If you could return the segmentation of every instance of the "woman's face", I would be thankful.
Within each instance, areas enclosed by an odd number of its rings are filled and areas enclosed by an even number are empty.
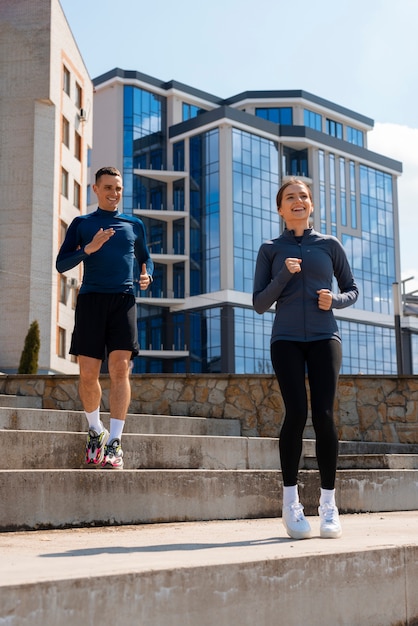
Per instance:
[[[309,222],[309,218],[314,209],[308,188],[302,183],[289,184],[285,189],[283,193],[280,207],[278,209],[279,214],[287,224],[295,222]]]

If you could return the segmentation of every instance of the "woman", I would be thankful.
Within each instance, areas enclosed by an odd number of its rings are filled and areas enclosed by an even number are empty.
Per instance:
[[[344,308],[355,303],[359,293],[343,247],[335,237],[318,233],[310,225],[310,217],[314,209],[311,190],[303,181],[293,178],[281,186],[276,199],[278,212],[287,226],[282,235],[261,245],[257,259],[254,282],[253,307],[260,315],[277,304],[271,339],[271,358],[285,406],[285,418],[281,429],[279,446],[283,481],[282,519],[288,535],[297,540],[311,537],[310,525],[303,512],[303,506],[299,501],[297,481],[299,464],[308,409],[305,376],[307,372],[310,387],[312,420],[316,438],[316,451],[321,483],[319,507],[321,538],[338,538],[342,533],[335,498],[335,484],[338,450],[338,438],[333,416],[333,409],[342,357],[341,340],[332,310]],[[334,275],[337,281],[339,293],[332,292]]]

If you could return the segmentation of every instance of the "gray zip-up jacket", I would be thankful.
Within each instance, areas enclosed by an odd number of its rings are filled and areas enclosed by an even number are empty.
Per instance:
[[[272,330],[271,343],[278,340],[300,341],[305,342],[333,338],[341,340],[332,309],[342,309],[355,303],[358,297],[358,290],[343,247],[337,238],[319,233],[312,229],[306,229],[300,242],[294,235],[294,231],[286,230],[276,239],[263,243],[259,249],[255,271],[253,295],[253,305],[256,312],[261,314],[267,311],[276,303],[276,313]],[[332,292],[334,275],[337,281],[340,293],[332,293],[332,302],[331,309],[327,311],[319,309],[317,290],[327,289]],[[292,274],[285,265],[285,259],[289,257],[302,259],[300,272]]]

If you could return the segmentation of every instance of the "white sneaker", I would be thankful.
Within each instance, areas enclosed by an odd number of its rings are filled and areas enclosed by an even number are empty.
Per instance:
[[[341,525],[339,519],[339,515],[338,508],[334,505],[324,504],[319,506],[318,510],[320,518],[320,537],[325,538],[337,538],[341,537],[342,533]]]
[[[294,539],[306,539],[311,537],[311,527],[303,512],[303,506],[298,502],[294,502],[282,508],[282,520],[288,535]]]

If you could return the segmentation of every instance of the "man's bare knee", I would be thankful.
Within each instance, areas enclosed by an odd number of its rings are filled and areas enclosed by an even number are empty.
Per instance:
[[[100,373],[101,362],[99,360],[86,357],[79,357],[80,379],[83,383],[88,385],[94,383],[98,380]]]
[[[114,351],[109,356],[109,374],[111,379],[118,380],[124,379],[129,377],[130,371],[130,364],[131,356],[129,352],[121,351]]]

